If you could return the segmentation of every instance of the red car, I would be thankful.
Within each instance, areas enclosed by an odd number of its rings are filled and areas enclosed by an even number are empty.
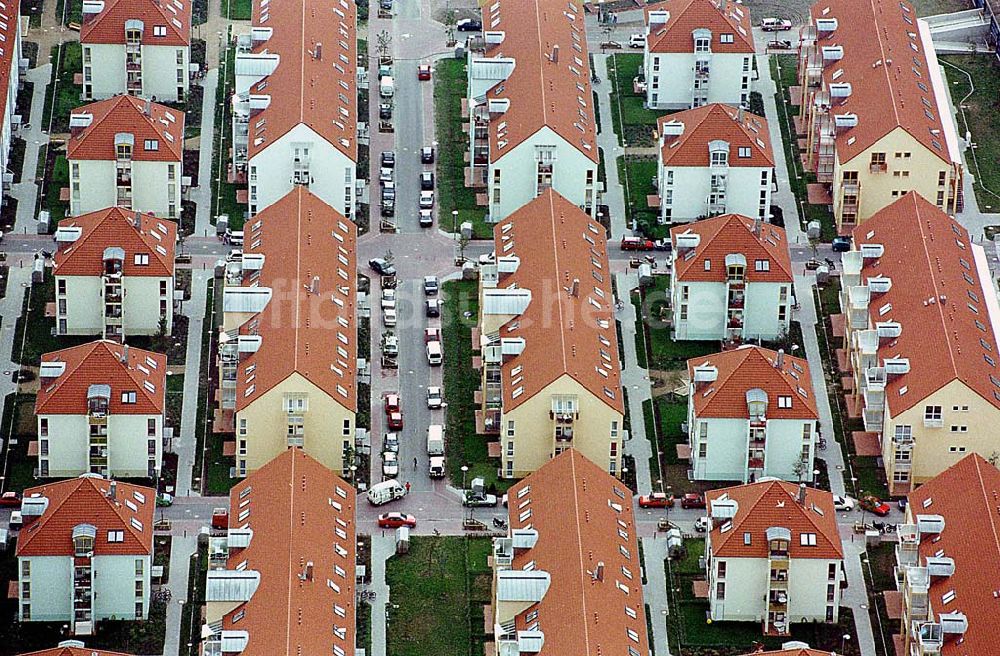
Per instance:
[[[21,497],[19,493],[14,491],[3,492],[3,494],[0,498],[0,507],[20,507],[21,503]]]
[[[442,341],[441,334],[441,329],[437,327],[429,327],[424,330],[424,339],[425,343],[433,341]]]
[[[886,516],[890,513],[891,509],[889,505],[873,495],[869,495],[861,499],[859,503],[862,509],[882,517]]]
[[[698,493],[688,493],[683,496],[681,500],[681,507],[686,509],[693,508],[705,508],[706,504],[704,496]]]
[[[418,80],[425,81],[431,79],[431,66],[426,64],[418,65],[418,69],[417,74]]]
[[[621,250],[628,251],[649,251],[654,250],[655,246],[654,242],[648,239],[637,237],[623,236],[621,242]]]
[[[387,415],[393,412],[398,412],[401,410],[400,399],[398,393],[390,392],[384,395],[384,409]]]
[[[403,427],[403,418],[401,412],[397,411],[395,412],[391,412],[387,414],[387,425],[390,430],[401,430]]]
[[[211,519],[212,528],[220,530],[226,530],[229,526],[229,516],[228,509],[224,508],[216,508],[213,510],[212,521]]]
[[[389,512],[378,515],[377,524],[379,528],[398,528],[404,526],[410,528],[414,528],[417,522],[414,516],[398,512]]]
[[[639,508],[670,508],[674,506],[674,501],[673,496],[662,492],[652,492],[647,495],[640,495],[638,502]]]

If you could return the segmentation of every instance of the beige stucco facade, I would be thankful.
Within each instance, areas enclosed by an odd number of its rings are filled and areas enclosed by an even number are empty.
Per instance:
[[[897,417],[892,417],[887,406],[883,435],[883,454],[891,495],[898,495],[908,493],[912,486],[920,485],[947,469],[973,451],[987,459],[1000,451],[1000,436],[995,429],[1000,423],[1000,409],[959,380],[953,380]],[[929,405],[934,408],[940,407],[940,419],[924,419]],[[907,432],[912,436],[911,442],[905,439]]]
[[[520,478],[537,470],[550,459],[568,448],[575,448],[601,468],[616,476],[620,475],[623,449],[623,415],[595,396],[569,375],[563,375],[510,411],[501,410],[500,419],[503,477]],[[553,397],[575,397],[578,411],[570,421],[557,422],[553,411]],[[569,439],[556,439],[557,427],[570,430]]]
[[[911,190],[915,191],[951,215],[955,213],[961,181],[962,171],[919,142],[903,128],[898,127],[870,147],[846,162],[841,162],[839,156],[835,154],[832,185],[833,211],[838,228],[849,229],[857,223],[861,223]],[[856,172],[857,182],[855,186],[849,179],[845,184],[845,172],[848,178]],[[884,154],[884,164],[873,164],[873,154],[878,162]]]
[[[257,470],[290,446],[300,445],[307,454],[338,474],[343,472],[344,452],[354,447],[355,414],[296,371],[236,413],[237,475],[244,476]],[[307,397],[307,408],[299,414],[293,414],[286,409],[285,400],[290,396],[303,397]],[[299,416],[301,420],[301,435],[289,434],[297,430]]]

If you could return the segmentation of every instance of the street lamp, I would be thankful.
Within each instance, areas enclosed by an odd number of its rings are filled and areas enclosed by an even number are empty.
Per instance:
[[[472,510],[471,506],[468,506],[468,495],[469,493],[466,487],[466,475],[469,470],[468,466],[463,464],[461,467],[462,475],[462,483],[463,505],[467,505],[468,509],[468,518],[472,518]]]
[[[845,652],[846,641],[852,640],[850,634],[843,634],[842,639],[841,649],[841,653]]]

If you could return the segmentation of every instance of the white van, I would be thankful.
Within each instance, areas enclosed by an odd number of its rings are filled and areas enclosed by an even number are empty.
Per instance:
[[[435,340],[427,342],[426,347],[426,355],[429,366],[440,366],[443,362],[443,353],[440,342]]]
[[[395,327],[397,324],[397,314],[395,308],[388,308],[384,309],[382,313],[383,323],[386,327]]]
[[[372,505],[378,506],[406,496],[406,489],[402,483],[395,479],[391,479],[372,485],[367,492],[368,501]]]

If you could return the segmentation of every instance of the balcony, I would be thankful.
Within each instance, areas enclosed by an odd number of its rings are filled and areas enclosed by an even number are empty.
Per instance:
[[[745,300],[744,295],[740,294],[738,295],[730,295],[728,302],[728,307],[730,310],[743,309],[745,304]]]
[[[924,417],[923,421],[923,425],[928,428],[942,428],[944,424],[943,418],[939,417]]]
[[[887,172],[887,162],[875,162],[870,164],[870,173],[874,174]]]
[[[555,440],[558,442],[567,442],[572,441],[573,437],[573,429],[565,428],[561,431],[555,433]]]
[[[764,458],[759,458],[752,457],[748,459],[748,468],[752,470],[756,469],[761,471],[764,467]]]
[[[727,322],[727,327],[730,329],[742,329],[743,325],[743,317],[730,317]]]

